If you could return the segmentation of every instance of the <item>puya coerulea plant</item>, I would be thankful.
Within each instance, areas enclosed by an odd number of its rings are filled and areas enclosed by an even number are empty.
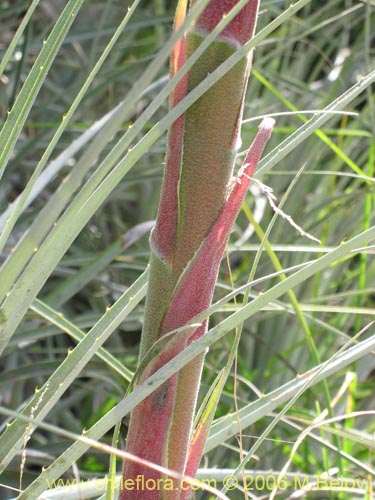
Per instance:
[[[232,227],[247,191],[249,183],[271,133],[274,122],[271,118],[263,120],[237,177],[232,180],[236,152],[238,148],[245,93],[251,66],[251,52],[230,70],[181,116],[174,122],[169,132],[166,166],[156,224],[151,236],[151,252],[150,273],[136,384],[142,382],[196,339],[207,332],[207,319],[199,326],[183,327],[210,306],[220,264]],[[126,446],[126,450],[138,457],[181,474],[194,477],[202,455],[208,429],[209,421],[193,431],[192,426],[204,357],[200,355],[172,377],[134,409],[131,416]],[[209,46],[175,87],[170,100],[172,108],[210,73],[253,37],[260,0],[249,0]],[[208,35],[237,4],[238,0],[211,0],[193,26],[175,46],[171,57],[170,74],[174,75]],[[147,500],[188,498],[191,492],[174,487],[170,488],[121,491],[121,500],[129,498]],[[162,477],[159,472],[142,463],[125,461],[123,471],[124,480],[140,478],[157,480]],[[187,0],[179,0],[175,20],[175,30],[183,23],[187,7]]]

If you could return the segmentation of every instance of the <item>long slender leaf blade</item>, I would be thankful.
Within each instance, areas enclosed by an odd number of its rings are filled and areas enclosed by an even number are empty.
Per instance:
[[[56,326],[69,335],[78,342],[82,340],[86,335],[83,331],[57,311],[55,310],[49,305],[37,299],[31,306],[31,309],[51,324]],[[96,355],[105,362],[108,366],[122,377],[129,382],[133,376],[132,372],[122,365],[122,363],[118,360],[108,351],[104,348],[100,347],[97,352]]]
[[[318,366],[308,372],[305,377],[298,377],[259,400],[258,418],[261,418],[292,398],[295,393],[308,381],[313,385],[321,381],[354,362],[373,350],[375,346],[375,336],[351,348],[322,369],[322,366]],[[176,365],[173,360],[156,373],[135,390],[132,394],[122,401],[90,429],[85,432],[85,436],[92,439],[99,439],[121,418],[128,413],[143,399],[151,393],[174,373],[187,363],[183,356],[179,356],[179,361]],[[50,484],[63,474],[70,466],[74,462],[89,449],[89,445],[77,441],[67,449],[57,460],[41,473],[39,477],[19,496],[17,500],[25,500],[31,496],[35,498],[43,493],[46,488],[46,484]],[[151,384],[151,378],[155,383]],[[160,377],[160,372],[164,373]]]
[[[157,56],[128,94],[127,98],[119,105],[107,126],[101,131],[65,181],[51,198],[26,234],[0,271],[0,302],[1,302],[33,254],[35,248],[39,248],[44,238],[49,232],[57,219],[81,184],[84,178],[112,137],[119,129],[124,120],[129,116],[129,111],[160,69],[174,46],[185,30],[194,20],[210,0],[204,0],[192,8],[182,24],[173,34]],[[190,64],[166,86],[159,95],[141,116],[134,125],[112,150],[98,168],[79,196],[75,198],[72,209],[79,211],[79,204],[92,194],[131,143],[135,139],[154,112],[159,108],[172,90],[175,83],[184,74],[197,58],[206,45],[202,43],[202,46],[191,59]],[[213,37],[207,39],[208,43]]]
[[[50,35],[43,45],[42,49],[33,66],[19,94],[13,107],[8,113],[8,117],[0,134],[0,180],[7,165],[8,160],[32,105],[45,79],[53,61],[80,8],[83,4],[83,0],[70,0],[67,4],[53,28]]]
[[[98,180],[103,177],[103,173],[91,184],[87,183],[61,221],[53,230],[42,247],[35,254],[24,274],[21,277],[15,287],[17,299],[16,301],[12,292],[4,304],[3,313],[4,332],[3,339],[0,343],[0,352],[18,325],[29,305],[60,259],[77,235],[99,207],[118,184],[124,176],[170,125],[183,112],[222,76],[223,71],[227,71],[249,50],[263,37],[269,34],[271,24],[273,29],[290,16],[305,5],[308,0],[300,0],[246,44],[236,53],[227,60],[191,92],[178,104],[147,134],[139,142],[97,187]],[[284,147],[280,149],[276,148],[275,153],[271,152],[266,158],[268,158],[267,166],[275,163],[278,153],[283,156],[292,150],[330,117],[324,114],[310,120],[292,135],[289,142],[287,138],[283,143]],[[332,110],[340,109],[357,96],[375,80],[375,69],[328,107]],[[79,225],[76,219],[76,213],[80,213]],[[29,288],[29,283],[33,283],[33,290]],[[260,165],[266,166],[263,159]],[[20,294],[25,300],[19,300]]]
[[[23,410],[22,415],[29,415],[33,407],[37,408],[34,412],[35,416],[42,420],[78,375],[91,358],[95,355],[100,347],[145,295],[148,271],[145,271],[112,307],[108,309],[98,322],[84,337],[65,359]],[[13,421],[7,428],[0,438],[0,472],[3,471],[17,452],[22,443],[25,427],[21,421]],[[39,395],[43,394],[42,401]]]
[[[127,12],[116,31],[102,53],[99,59],[90,73],[88,77],[80,89],[77,95],[56,131],[44,152],[42,157],[29,180],[24,190],[18,199],[17,203],[9,218],[7,219],[5,228],[0,236],[0,250],[1,252],[11,232],[19,217],[31,191],[40,175],[55,147],[71,120],[78,107],[95,78],[130,19],[136,8],[140,0],[135,0],[130,8]]]
[[[2,57],[0,64],[0,77],[2,76],[5,69],[10,60],[15,49],[19,43],[26,28],[36,8],[40,2],[40,0],[33,0],[29,7],[18,28],[14,36],[5,53]]]
[[[87,432],[90,438],[98,439],[143,400],[175,373],[197,356],[205,351],[207,347],[227,334],[231,330],[262,309],[265,304],[281,296],[289,290],[350,253],[354,255],[363,245],[375,238],[375,226],[344,243],[331,252],[323,256],[265,292],[251,302],[210,330],[207,334],[190,345],[181,353],[165,365],[134,390],[128,397],[121,402]],[[295,391],[291,391],[289,386],[278,389],[280,397],[276,403],[273,398],[264,406],[262,416],[266,414],[283,402],[287,401],[297,392],[310,376],[316,383],[343,368],[372,350],[375,345],[375,336],[358,344],[336,358],[331,364],[317,367],[309,372],[306,378],[299,377],[290,383],[295,386]],[[44,489],[46,480],[53,481],[63,473],[69,465],[86,451],[89,447],[76,442],[66,452],[45,471],[38,478],[24,493],[40,494]],[[320,374],[314,379],[314,372]]]

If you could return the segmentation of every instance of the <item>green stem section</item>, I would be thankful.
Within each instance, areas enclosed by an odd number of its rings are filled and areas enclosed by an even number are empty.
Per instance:
[[[251,61],[250,57],[240,60],[188,109],[172,126],[169,133],[167,161],[157,221],[151,239],[150,275],[140,353],[140,362],[150,359],[136,383],[140,383],[184,349],[191,341],[200,338],[207,330],[207,319],[198,327],[177,337],[155,355],[150,355],[156,342],[169,332],[182,327],[197,314],[204,311],[210,305],[218,271],[216,263],[208,267],[197,279],[201,282],[197,292],[195,278],[187,279],[197,255],[227,202],[238,142],[244,97]],[[184,474],[186,470],[193,419],[204,359],[203,353],[167,381],[132,412],[126,450],[141,458]],[[238,43],[220,35],[209,46],[191,68],[186,77],[175,88],[171,101],[173,107],[238,50]],[[205,23],[212,22],[212,17],[198,19],[197,24],[176,47],[172,57],[171,76],[195,53],[210,32],[205,32]],[[131,493],[131,499],[154,500],[176,500],[182,498],[179,488],[172,491],[137,491]],[[156,480],[160,479],[160,473],[137,463],[124,462],[124,479],[142,476]],[[197,295],[195,301],[176,299],[184,288]],[[257,0],[250,3],[251,13],[257,13]],[[121,500],[130,498],[125,490],[121,494]],[[222,3],[210,2],[222,9]],[[254,20],[249,29],[253,35]]]

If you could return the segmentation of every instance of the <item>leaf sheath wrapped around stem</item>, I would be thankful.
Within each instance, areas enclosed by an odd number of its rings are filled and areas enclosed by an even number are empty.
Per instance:
[[[249,182],[272,130],[273,120],[265,119],[251,147],[239,176],[233,187],[229,189],[238,145],[244,98],[251,64],[251,53],[247,58],[241,60],[200,98],[174,123],[169,132],[167,160],[157,220],[151,238],[151,250],[150,275],[140,353],[142,372],[139,376],[140,383],[207,330],[207,321],[195,329],[189,328],[171,338],[167,336],[168,332],[184,327],[194,316],[204,311],[211,303],[220,263],[231,229],[247,190]],[[189,449],[193,418],[203,361],[203,356],[194,360],[141,403],[132,413],[127,442],[127,451],[182,474],[195,474],[203,448],[202,443]],[[191,90],[253,36],[258,8],[258,0],[247,1],[240,12],[231,20],[175,88],[170,103],[173,107]],[[208,34],[236,4],[236,0],[212,0],[197,20],[195,25],[175,47],[171,60],[171,75],[175,74]],[[187,498],[171,479],[160,489],[141,491],[122,491],[121,499],[139,499],[146,500]],[[161,478],[159,473],[141,464],[126,462],[124,466],[124,481],[139,476],[156,481]],[[174,26],[179,27],[183,19],[186,3],[180,0]]]

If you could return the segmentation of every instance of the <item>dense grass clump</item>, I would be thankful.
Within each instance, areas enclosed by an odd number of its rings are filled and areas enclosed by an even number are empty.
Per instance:
[[[45,491],[73,480],[87,482],[80,493],[69,483],[70,498],[99,497],[112,498],[114,479],[120,474],[129,413],[144,398],[209,346],[199,399],[200,416],[220,398],[198,477],[221,491],[221,498],[291,498],[305,490],[305,498],[372,499],[374,450],[374,307],[375,169],[374,36],[375,8],[372,2],[353,2],[300,0],[294,3],[261,0],[252,73],[247,93],[241,134],[243,143],[235,164],[240,165],[263,116],[274,116],[276,123],[269,145],[241,209],[220,268],[213,306],[198,319],[202,321],[211,313],[208,333],[167,364],[151,381],[132,389],[130,383],[137,366],[150,252],[148,239],[157,210],[166,146],[166,132],[175,119],[199,98],[199,90],[190,94],[179,111],[169,109],[168,59],[180,33],[171,35],[175,1],[37,1],[3,1],[0,18],[0,498],[36,499]],[[216,498],[212,490],[196,492],[197,498]],[[214,83],[214,73],[204,81],[207,88]]]

